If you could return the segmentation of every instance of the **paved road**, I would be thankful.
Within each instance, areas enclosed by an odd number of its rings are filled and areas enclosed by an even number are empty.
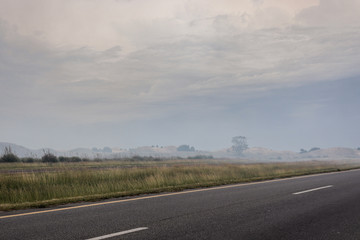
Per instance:
[[[293,239],[360,239],[360,170],[264,182],[253,184],[233,185],[216,188],[183,192],[174,194],[148,195],[135,198],[117,199],[89,206],[89,203],[70,205],[56,208],[37,210],[29,210],[6,213],[0,213],[0,239],[117,239]]]

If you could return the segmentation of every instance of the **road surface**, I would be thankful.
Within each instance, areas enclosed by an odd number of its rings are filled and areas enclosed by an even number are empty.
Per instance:
[[[170,193],[109,200],[101,202],[74,204],[53,208],[25,210],[8,212],[0,212],[0,239],[90,239],[94,240],[107,239],[254,239],[327,239],[360,239],[360,169],[346,172],[340,172],[246,184],[230,185],[211,188],[191,190],[177,193]]]

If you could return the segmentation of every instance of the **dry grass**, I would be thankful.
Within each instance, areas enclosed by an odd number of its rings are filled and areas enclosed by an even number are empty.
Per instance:
[[[44,165],[37,163],[29,169],[58,169],[54,171],[44,171],[36,172],[30,171],[0,174],[0,210],[7,210],[31,207],[42,207],[50,205],[81,201],[97,200],[106,198],[167,191],[175,191],[192,188],[261,180],[324,172],[343,170],[353,168],[360,165],[349,165],[319,162],[291,163],[249,164],[210,164],[198,163],[191,165],[178,162],[169,166],[163,165],[152,165],[136,167],[122,167],[104,164],[96,163],[83,163]],[[15,164],[15,169],[20,167]]]

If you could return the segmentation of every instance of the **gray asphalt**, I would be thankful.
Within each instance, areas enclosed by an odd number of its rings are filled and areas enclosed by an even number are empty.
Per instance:
[[[360,239],[360,171],[356,170],[331,174],[326,174],[246,185],[237,185],[229,188],[217,189],[151,198],[73,209],[0,219],[0,239],[88,239],[105,235],[143,227],[147,229],[107,239],[261,239]],[[1,216],[48,210],[26,210],[0,213]],[[296,195],[292,193],[330,185],[331,187]],[[58,207],[58,209],[71,206],[78,206],[82,204],[74,204]]]

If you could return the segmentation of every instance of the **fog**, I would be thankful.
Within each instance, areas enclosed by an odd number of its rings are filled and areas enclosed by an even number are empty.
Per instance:
[[[230,147],[233,136],[246,136],[250,147],[264,147],[269,149],[298,151],[302,148],[359,147],[360,137],[359,91],[360,33],[360,0],[323,0],[291,1],[274,0],[252,1],[187,1],[183,0],[171,1],[85,1],[11,1],[0,0],[0,141],[16,143],[34,149],[48,147],[60,149],[103,147],[131,148],[156,145],[173,146],[188,144],[198,149],[215,151]]]

